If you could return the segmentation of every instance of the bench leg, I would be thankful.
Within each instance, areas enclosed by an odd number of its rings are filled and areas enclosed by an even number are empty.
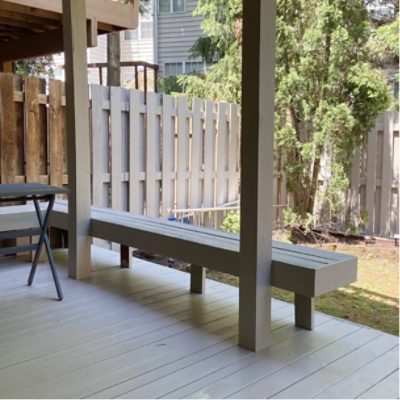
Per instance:
[[[302,296],[304,295],[295,294],[295,325],[299,327],[311,330],[314,328],[314,317],[315,299],[313,298]]]
[[[133,249],[129,247],[124,245],[121,245],[120,248],[120,264],[121,268],[129,268],[133,266],[132,250]]]
[[[205,289],[205,285],[206,269],[203,267],[195,265],[191,265],[191,270],[190,291],[196,293],[204,293]]]

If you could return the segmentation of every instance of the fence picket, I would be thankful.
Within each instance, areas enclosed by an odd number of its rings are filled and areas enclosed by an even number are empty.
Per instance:
[[[216,190],[216,205],[219,206],[227,203],[227,184],[226,175],[227,153],[228,146],[227,133],[227,103],[219,103],[218,108],[217,136],[217,167]]]
[[[117,87],[110,87],[110,113],[111,135],[111,204],[113,209],[122,210],[122,192],[121,183],[122,179],[121,162],[122,147],[121,128],[122,124],[121,119],[121,107],[122,109],[121,100],[121,88]]]
[[[144,183],[145,163],[144,157],[145,151],[144,119],[141,111],[141,107],[144,106],[144,93],[136,90],[130,90],[129,115],[129,124],[130,128],[129,135],[129,152],[130,156],[129,163],[129,197],[130,201],[129,208],[131,212],[138,214],[144,214]]]
[[[17,169],[17,160],[15,156],[18,154],[18,147],[19,143],[18,139],[17,118],[17,112],[15,102],[13,101],[14,87],[14,76],[11,74],[2,73],[0,76],[0,102],[1,106],[0,115],[0,145],[1,163],[0,167],[1,175],[1,183],[13,183],[16,181]]]
[[[56,186],[62,186],[63,182],[63,156],[66,150],[64,148],[64,140],[63,136],[65,132],[63,124],[63,112],[62,105],[63,85],[61,81],[51,80],[49,83],[49,156],[51,168],[49,170],[50,180],[50,184]]]
[[[178,112],[177,135],[177,155],[178,153],[177,162],[177,199],[176,201],[178,209],[188,209],[188,183],[189,161],[189,132],[188,109],[187,99],[182,96],[178,96]]]
[[[203,194],[204,202],[204,207],[208,208],[215,206],[214,199],[215,188],[214,185],[215,161],[215,140],[214,117],[214,103],[210,101],[205,101],[205,121],[204,144],[204,196]]]
[[[169,95],[163,95],[162,137],[162,207],[161,214],[163,218],[166,218],[170,210],[175,208],[174,200],[175,194],[175,190],[174,183],[175,179],[174,175],[175,171],[175,102],[173,97]]]
[[[238,173],[239,169],[238,160],[239,136],[240,130],[238,110],[240,108],[235,104],[230,104],[229,117],[229,140],[228,171],[228,202],[232,202],[238,200],[239,193],[238,190]]]
[[[147,123],[146,162],[146,208],[148,216],[159,217],[160,213],[160,182],[157,176],[161,169],[160,156],[160,128],[159,117],[157,114],[157,106],[159,105],[160,95],[155,93],[149,92],[147,95]]]
[[[368,155],[367,161],[366,182],[366,210],[368,213],[368,221],[366,229],[366,233],[373,234],[374,226],[374,212],[375,190],[376,176],[375,178],[376,170],[376,162],[377,140],[377,123],[368,135],[367,153]]]
[[[193,104],[192,129],[191,152],[191,164],[190,171],[191,169],[190,192],[190,208],[200,208],[202,203],[201,181],[202,165],[203,137],[203,129],[202,106],[202,101],[198,99],[194,99]]]
[[[26,178],[27,182],[40,182],[40,168],[41,164],[40,159],[41,147],[46,144],[41,140],[40,127],[39,102],[38,100],[40,83],[40,79],[36,77],[30,76],[25,78],[25,117],[26,129],[25,146],[26,168]]]
[[[102,207],[108,207],[108,186],[104,181],[104,176],[109,173],[108,162],[108,126],[104,126],[106,115],[108,124],[108,113],[103,108],[103,98],[108,88],[98,85],[91,85],[91,115],[92,137],[92,179],[93,183],[92,196],[92,201],[94,205]]]
[[[394,127],[393,114],[386,113],[384,117],[383,147],[382,154],[386,156],[382,164],[382,173],[380,219],[380,236],[388,236],[390,233],[390,207],[392,187],[392,181],[393,147],[393,129]]]

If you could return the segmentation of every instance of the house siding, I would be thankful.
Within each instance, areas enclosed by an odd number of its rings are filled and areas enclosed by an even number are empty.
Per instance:
[[[197,0],[186,0],[186,11],[179,13],[159,13],[158,16],[158,63],[160,67],[160,74],[164,74],[164,64],[167,62],[184,62],[189,60],[190,55],[190,51],[193,45],[200,36],[205,36],[201,28],[201,24],[203,20],[203,16],[193,16],[192,14],[197,5]]]

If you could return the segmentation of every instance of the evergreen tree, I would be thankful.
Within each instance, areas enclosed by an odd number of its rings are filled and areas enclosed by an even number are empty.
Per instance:
[[[278,152],[285,153],[289,189],[294,195],[296,212],[303,218],[312,212],[318,185],[317,177],[321,166],[321,157],[325,154],[329,158],[332,175],[325,197],[334,211],[339,202],[338,194],[347,187],[352,152],[364,134],[369,131],[378,115],[388,107],[390,96],[388,87],[381,71],[372,65],[371,49],[368,45],[371,28],[364,0],[278,0],[277,15],[275,147]],[[219,59],[204,77],[189,76],[180,78],[190,96],[240,103],[241,97],[241,0],[200,0],[197,12],[205,15],[203,27],[212,43],[208,48],[216,49],[213,56]]]

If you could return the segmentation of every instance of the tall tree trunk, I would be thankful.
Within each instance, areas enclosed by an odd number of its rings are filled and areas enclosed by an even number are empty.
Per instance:
[[[120,65],[120,32],[112,32],[107,35],[107,86],[121,86],[121,81],[120,74],[121,76]]]

